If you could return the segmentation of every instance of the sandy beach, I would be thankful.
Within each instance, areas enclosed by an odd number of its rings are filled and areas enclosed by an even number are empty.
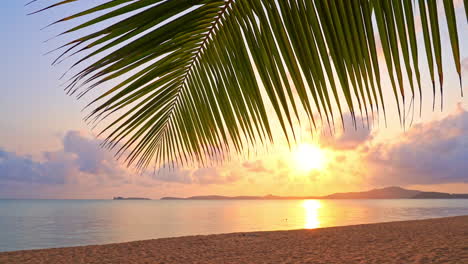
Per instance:
[[[468,263],[468,216],[458,216],[445,218],[336,227],[307,230],[237,233],[215,235],[168,238],[112,244],[49,249],[6,252],[0,253],[0,263],[162,263],[298,263],[396,263],[400,264],[413,263],[451,263],[464,264]]]

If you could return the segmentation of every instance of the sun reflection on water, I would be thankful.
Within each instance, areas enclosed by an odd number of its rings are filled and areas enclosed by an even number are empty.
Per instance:
[[[322,206],[321,207],[321,202],[318,200],[306,200],[303,202],[303,206],[305,210],[304,228],[308,229],[312,229],[320,227],[319,212],[319,211]]]

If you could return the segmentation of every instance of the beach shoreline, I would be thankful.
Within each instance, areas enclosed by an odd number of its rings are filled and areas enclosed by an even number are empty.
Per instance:
[[[421,220],[403,221],[297,230],[248,232],[163,238],[112,244],[0,252],[0,263],[458,263],[468,263],[468,216],[457,216],[455,217],[436,218]]]

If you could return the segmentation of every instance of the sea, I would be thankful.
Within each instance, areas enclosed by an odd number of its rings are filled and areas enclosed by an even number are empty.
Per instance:
[[[0,251],[9,251],[112,243],[170,237],[239,232],[301,229],[309,229],[338,226],[432,218],[462,215],[468,215],[468,200],[419,199],[400,199],[384,200],[377,200],[0,200]]]

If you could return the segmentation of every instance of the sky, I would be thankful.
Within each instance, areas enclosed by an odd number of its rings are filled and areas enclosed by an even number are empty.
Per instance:
[[[368,129],[338,131],[335,137],[303,127],[299,144],[291,149],[281,142],[252,154],[236,157],[231,161],[214,167],[202,168],[181,168],[174,170],[160,168],[141,174],[136,174],[114,158],[111,152],[99,148],[100,139],[94,137],[95,132],[82,120],[86,113],[81,111],[89,98],[78,101],[64,93],[59,79],[67,68],[67,64],[50,66],[57,53],[43,55],[63,43],[63,39],[45,41],[67,28],[67,24],[40,30],[46,25],[68,14],[100,2],[96,0],[83,1],[44,13],[30,16],[25,15],[40,6],[24,7],[25,0],[4,2],[0,14],[0,31],[3,35],[0,47],[3,61],[0,65],[1,92],[0,109],[0,198],[109,198],[113,196],[144,196],[154,198],[165,196],[184,196],[213,194],[234,195],[323,195],[335,192],[363,190],[394,185],[423,190],[454,192],[468,192],[468,165],[465,161],[468,156],[468,99],[460,97],[458,78],[454,68],[444,20],[441,25],[443,47],[445,86],[444,111],[432,111],[429,98],[424,102],[422,118],[416,115],[413,127],[404,129],[399,126],[392,100],[388,100],[387,105],[391,114],[387,127],[381,124]],[[456,0],[460,40],[464,89],[467,94],[468,72],[468,44],[468,29],[461,2]],[[428,74],[425,69],[422,73],[423,86],[429,87]],[[383,80],[387,95],[391,96],[388,80]],[[313,156],[321,162],[314,162],[303,156]],[[345,114],[345,120],[350,124],[349,115]],[[432,96],[428,88],[425,96]],[[423,38],[419,29],[418,38]],[[426,60],[421,57],[421,66]]]

